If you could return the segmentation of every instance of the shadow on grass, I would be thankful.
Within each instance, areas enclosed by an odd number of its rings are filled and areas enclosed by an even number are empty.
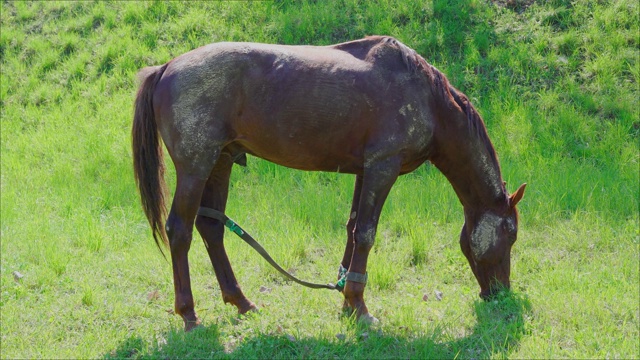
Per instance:
[[[531,305],[527,298],[513,293],[505,293],[492,302],[476,302],[475,307],[477,322],[468,335],[459,338],[451,339],[439,326],[435,326],[430,334],[416,336],[406,333],[390,333],[362,328],[355,329],[355,334],[343,340],[335,338],[329,339],[309,337],[291,340],[284,334],[247,334],[235,344],[224,342],[221,336],[221,326],[214,324],[201,327],[189,333],[184,333],[180,328],[163,334],[161,342],[151,343],[135,336],[127,339],[116,349],[104,355],[106,359],[117,358],[261,358],[449,358],[485,358],[494,357],[507,358],[511,352],[518,348],[520,340],[525,333],[525,317],[531,310]]]

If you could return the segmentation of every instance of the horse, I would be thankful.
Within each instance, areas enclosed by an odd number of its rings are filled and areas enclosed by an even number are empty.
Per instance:
[[[283,166],[300,170],[348,173],[356,176],[350,215],[346,224],[347,240],[339,274],[345,281],[343,306],[350,309],[359,321],[373,323],[378,321],[368,310],[364,300],[368,256],[373,245],[381,209],[398,176],[411,172],[428,161],[443,173],[453,187],[463,207],[464,221],[459,239],[461,248],[480,287],[480,296],[485,299],[510,286],[510,256],[518,231],[518,213],[516,206],[524,194],[525,182],[512,194],[507,193],[496,154],[482,119],[467,97],[451,85],[445,76],[416,52],[394,38],[386,36],[371,36],[358,40],[327,46],[296,46],[224,42],[207,45],[181,55],[163,65],[144,68],[138,74],[140,85],[136,96],[132,132],[133,166],[143,209],[149,222],[156,245],[168,247],[172,263],[175,293],[175,313],[182,316],[186,332],[200,324],[194,305],[189,273],[188,257],[194,224],[203,239],[221,289],[223,301],[236,306],[240,315],[258,308],[244,295],[235,277],[223,244],[224,223],[198,213],[200,206],[224,213],[228,195],[229,179],[233,164],[246,164],[246,153]],[[175,165],[177,184],[168,217],[162,142]]]

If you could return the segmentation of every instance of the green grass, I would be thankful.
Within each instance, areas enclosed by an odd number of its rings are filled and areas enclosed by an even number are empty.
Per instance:
[[[0,18],[1,211],[0,272],[0,358],[182,358],[186,357],[247,358],[396,358],[639,358],[640,298],[640,221],[639,10],[637,1],[507,1],[457,0],[364,2],[345,0],[333,2],[2,2]],[[341,294],[304,289],[284,279],[239,239],[227,234],[228,252],[245,293],[263,309],[260,315],[237,319],[234,308],[223,304],[210,262],[198,236],[190,252],[194,296],[204,327],[185,335],[180,318],[167,312],[173,307],[172,271],[155,247],[138,200],[131,167],[130,132],[136,72],[144,66],[160,64],[191,49],[214,41],[248,41],[324,45],[373,34],[391,34],[423,55],[471,98],[486,122],[510,190],[527,181],[527,193],[519,206],[521,217],[520,237],[513,251],[512,292],[489,304],[477,299],[479,288],[457,244],[463,211],[447,180],[429,164],[400,179],[385,205],[374,250],[370,258],[370,282],[365,296],[372,312],[383,321],[377,329],[362,328],[340,315]],[[346,175],[298,172],[250,157],[248,167],[234,169],[227,213],[257,238],[285,268],[294,270],[302,279],[333,282],[346,238],[344,227],[350,206],[354,178]],[[167,181],[176,184],[171,164]],[[444,293],[441,301],[436,300],[435,291]]]

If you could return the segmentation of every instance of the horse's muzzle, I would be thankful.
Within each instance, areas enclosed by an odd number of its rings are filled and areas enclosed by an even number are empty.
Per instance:
[[[495,284],[491,286],[488,290],[482,290],[479,294],[480,298],[484,300],[485,301],[490,301],[494,299],[499,293],[503,291],[507,291],[510,289],[510,285],[508,283],[506,284]]]

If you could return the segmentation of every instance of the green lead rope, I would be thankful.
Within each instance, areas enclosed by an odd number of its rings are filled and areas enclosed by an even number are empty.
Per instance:
[[[361,274],[347,271],[341,264],[339,270],[339,280],[336,285],[330,284],[317,284],[304,281],[293,276],[276,263],[264,248],[252,237],[237,224],[223,213],[214,209],[204,207],[200,207],[196,215],[212,218],[222,222],[230,230],[237,235],[258,252],[265,260],[286,277],[297,283],[310,288],[323,288],[342,291],[347,281],[352,281],[362,283],[367,283],[367,274]]]
[[[233,220],[229,219],[228,219],[225,224],[226,227],[230,229],[229,230],[233,232],[237,235],[241,237],[244,235],[244,232],[240,226],[236,224]]]
[[[200,207],[197,213],[198,215],[215,219],[222,222],[228,228],[242,239],[259,253],[265,260],[286,277],[297,283],[310,288],[323,288],[335,290],[338,290],[334,284],[317,284],[304,281],[295,277],[279,266],[262,246],[237,224],[223,213],[214,209],[204,207]]]

